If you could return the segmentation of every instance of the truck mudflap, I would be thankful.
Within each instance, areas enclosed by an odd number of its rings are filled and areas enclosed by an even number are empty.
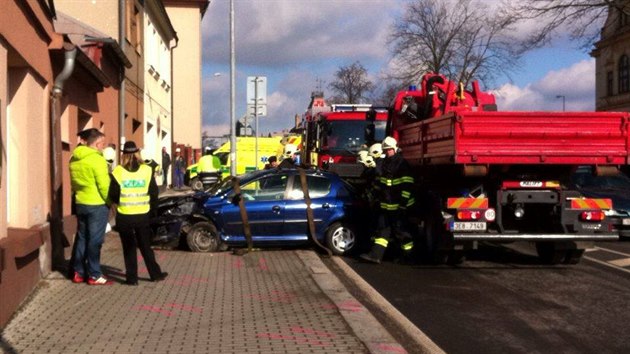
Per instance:
[[[525,241],[533,241],[537,242],[544,241],[616,241],[620,238],[618,233],[586,234],[485,234],[463,233],[453,233],[453,241],[485,241],[502,242]]]

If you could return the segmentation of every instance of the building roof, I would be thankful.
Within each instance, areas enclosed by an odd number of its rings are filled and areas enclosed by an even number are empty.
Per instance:
[[[210,0],[163,0],[164,5],[168,7],[178,7],[176,6],[185,7],[198,7],[200,10],[202,18],[203,17],[210,3]]]

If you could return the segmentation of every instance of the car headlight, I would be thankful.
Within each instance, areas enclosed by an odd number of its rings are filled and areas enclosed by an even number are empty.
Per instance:
[[[170,209],[168,213],[172,215],[179,216],[187,215],[191,215],[195,209],[196,203],[193,201],[188,201],[190,202],[185,202],[172,209]]]

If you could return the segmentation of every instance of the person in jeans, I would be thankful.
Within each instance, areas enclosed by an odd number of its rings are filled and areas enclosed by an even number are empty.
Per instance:
[[[75,209],[78,223],[73,258],[73,276],[72,281],[76,283],[82,283],[87,279],[88,285],[107,285],[112,283],[102,275],[100,263],[100,254],[108,221],[109,210],[107,197],[110,181],[108,164],[101,152],[105,144],[105,135],[97,129],[92,128],[79,132],[80,144],[74,150],[69,165],[72,189],[75,200]]]
[[[159,191],[153,172],[150,166],[144,163],[137,147],[133,141],[128,141],[124,144],[121,163],[114,169],[109,190],[109,197],[113,203],[117,204],[116,224],[121,240],[126,271],[126,285],[138,285],[137,248],[140,250],[150,277],[151,281],[161,281],[169,274],[162,271],[155,258],[154,253],[150,246],[152,231],[150,225],[151,206],[156,204]]]

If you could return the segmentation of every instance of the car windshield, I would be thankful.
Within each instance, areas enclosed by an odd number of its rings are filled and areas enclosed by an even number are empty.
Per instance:
[[[365,140],[365,128],[370,122],[363,120],[356,120],[354,121],[331,121],[329,127],[327,136],[324,145],[331,150],[349,150],[353,152],[360,150],[361,146],[367,143]],[[374,121],[375,129],[375,140],[380,141],[385,137],[385,133],[386,121]]]

